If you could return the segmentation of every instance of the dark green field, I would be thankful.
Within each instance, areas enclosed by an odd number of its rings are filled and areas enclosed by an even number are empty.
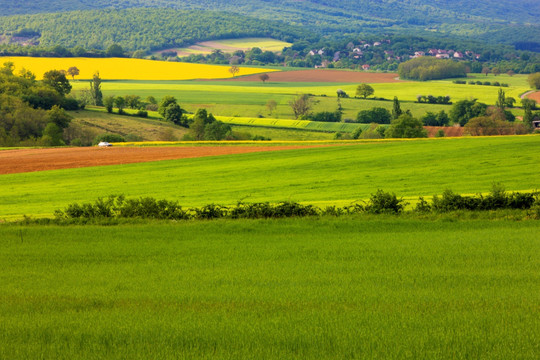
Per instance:
[[[223,221],[137,224],[114,226],[0,226],[0,359],[355,359],[538,359],[540,324],[540,236],[540,221],[485,220],[456,220],[450,215],[438,220],[384,217],[323,218],[255,221]]]

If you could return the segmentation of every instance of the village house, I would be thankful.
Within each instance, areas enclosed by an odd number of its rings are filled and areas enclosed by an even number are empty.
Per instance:
[[[447,53],[440,53],[442,54],[438,54],[434,57],[441,59],[449,59],[450,55]]]

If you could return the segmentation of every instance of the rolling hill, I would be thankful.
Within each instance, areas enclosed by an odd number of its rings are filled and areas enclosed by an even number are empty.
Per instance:
[[[4,0],[1,11],[6,15],[111,8],[153,7],[183,9],[218,10],[243,14],[261,18],[276,19],[288,19],[292,21],[317,27],[322,16],[330,24],[338,19],[351,21],[358,20],[375,23],[382,22],[420,22],[425,24],[447,22],[469,22],[483,19],[522,23],[537,23],[540,15],[540,3],[535,0],[502,0],[498,1],[480,0],[474,2],[463,0],[448,1],[444,0],[331,0],[308,0],[304,1],[288,0],[227,0],[117,0],[113,2],[105,0],[36,0],[30,3],[13,0]]]

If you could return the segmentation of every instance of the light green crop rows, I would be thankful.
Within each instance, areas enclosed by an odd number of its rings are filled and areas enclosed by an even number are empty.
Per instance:
[[[310,130],[330,132],[352,132],[359,128],[365,129],[370,126],[367,124],[343,123],[320,122],[305,120],[288,120],[282,119],[260,118],[233,117],[217,116],[216,119],[225,123],[241,125],[283,128],[290,128]]]

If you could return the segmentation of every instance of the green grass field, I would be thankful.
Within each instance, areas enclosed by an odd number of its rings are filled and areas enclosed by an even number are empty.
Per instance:
[[[0,175],[0,218],[11,219],[24,216],[51,216],[55,209],[63,208],[72,202],[90,201],[113,194],[124,194],[131,197],[146,196],[177,200],[184,206],[199,206],[211,203],[234,204],[240,200],[251,202],[293,200],[322,206],[329,204],[345,205],[356,200],[366,199],[378,189],[395,192],[398,196],[413,197],[437,195],[448,188],[460,193],[488,192],[494,182],[501,182],[509,190],[537,190],[540,171],[536,155],[540,148],[540,136],[509,136],[505,137],[424,139],[403,141],[367,141],[328,147],[165,161],[147,163]]]
[[[540,222],[502,220],[426,221],[378,216],[369,218],[325,218],[254,221],[206,221],[202,222],[133,224],[121,226],[0,226],[0,359],[354,359],[537,359],[540,334],[540,256]]]
[[[288,102],[298,94],[303,93],[315,94],[318,101],[313,111],[334,111],[337,106],[336,90],[341,89],[354,96],[357,84],[323,83],[285,83],[269,82],[265,84],[258,82],[189,81],[109,81],[102,84],[104,95],[122,95],[135,94],[144,98],[151,95],[159,99],[167,95],[175,96],[183,107],[192,112],[203,106],[216,115],[253,117],[269,115],[265,105],[270,100],[274,100],[278,105],[272,117],[285,118],[294,117]],[[450,111],[450,106],[413,103],[418,95],[451,96],[452,101],[475,98],[488,104],[495,104],[499,88],[493,86],[463,85],[453,84],[451,80],[442,81],[371,84],[375,90],[375,96],[391,100],[395,96],[402,100],[404,109],[410,109],[414,116],[421,117],[427,111],[437,112],[441,110]],[[474,75],[469,78],[510,83],[510,87],[504,88],[506,95],[514,97],[519,102],[519,95],[529,90],[525,75],[516,75],[512,77],[505,75],[482,77]],[[393,102],[353,99],[341,99],[344,110],[344,117],[354,119],[359,111],[377,106],[391,109]],[[72,83],[75,92],[88,88],[88,82],[76,81]]]

